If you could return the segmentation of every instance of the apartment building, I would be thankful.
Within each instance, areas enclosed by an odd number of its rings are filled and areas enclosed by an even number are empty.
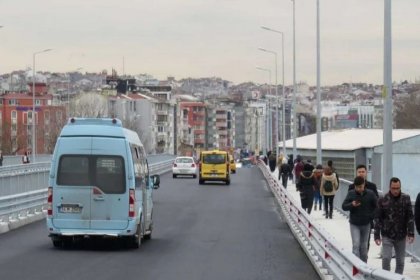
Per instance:
[[[37,154],[52,153],[57,137],[66,121],[66,108],[55,101],[53,96],[47,93],[47,84],[37,82],[35,85],[35,98],[33,98],[32,92],[14,93],[9,93],[0,95],[0,123],[1,149],[4,154],[22,154],[27,151],[32,154],[33,125],[35,125],[35,142]],[[33,100],[35,100],[35,113],[33,113]]]
[[[178,154],[186,155],[190,155],[199,154],[200,151],[205,149],[206,137],[206,105],[202,102],[196,102],[180,101],[178,104],[178,114],[177,119],[180,120],[176,123],[178,124],[177,131],[178,139],[177,143],[178,145],[177,150]]]

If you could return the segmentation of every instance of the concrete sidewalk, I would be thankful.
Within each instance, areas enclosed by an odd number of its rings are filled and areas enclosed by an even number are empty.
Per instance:
[[[323,216],[324,211],[316,210],[312,209],[311,216],[314,222],[327,231],[333,236],[343,248],[351,253],[352,251],[352,244],[350,232],[350,228],[348,218],[335,209],[333,213],[333,219],[326,219],[324,215]],[[381,246],[376,245],[373,239],[373,232],[372,232],[368,257],[368,264],[373,267],[382,268],[382,260],[380,257],[380,250]],[[412,279],[420,279],[420,262],[412,262],[411,257],[406,257],[405,262],[404,275],[408,276]],[[289,179],[287,189],[288,191],[297,202],[300,203],[300,196],[296,189],[296,185]],[[393,258],[391,262],[391,271],[395,271],[395,258]],[[278,170],[276,169],[272,174],[278,179]]]

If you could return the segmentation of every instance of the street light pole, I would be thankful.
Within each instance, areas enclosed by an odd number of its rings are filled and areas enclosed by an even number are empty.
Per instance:
[[[275,136],[276,142],[276,147],[275,145],[276,150],[276,154],[278,157],[279,153],[279,149],[278,145],[279,139],[279,135],[278,131],[279,125],[279,115],[278,111],[279,103],[278,88],[277,75],[278,77],[277,70],[277,52],[269,50],[262,48],[258,48],[259,50],[273,54],[274,54],[275,58],[275,77],[276,95],[276,123],[275,128],[276,138]]]
[[[271,134],[272,136],[270,129],[271,129],[270,124],[271,124],[270,120],[271,116],[270,106],[269,102],[267,102],[266,113],[267,118],[266,125],[267,126],[266,131],[267,129],[266,138],[266,152],[272,149],[272,139]],[[269,89],[268,91],[271,96],[271,70],[266,68],[258,67],[257,65],[256,69],[262,71],[268,72],[269,76],[269,85],[268,83]]]
[[[36,160],[36,142],[35,127],[36,119],[35,114],[36,116],[35,109],[35,87],[36,63],[36,55],[42,53],[47,52],[53,50],[51,49],[47,49],[33,53],[33,68],[32,87],[32,96],[33,102],[32,115],[32,149],[33,161],[35,164]]]
[[[383,151],[382,155],[383,161],[382,178],[382,186],[386,186],[393,173],[393,159],[392,136],[392,65],[392,41],[391,0],[384,0],[384,77],[383,100],[384,104],[383,117]],[[385,187],[381,189],[385,192]]]
[[[295,0],[292,0],[293,4],[293,95],[292,106],[293,114],[292,118],[293,126],[293,157],[294,161],[297,157],[296,137],[297,135],[297,126],[296,105],[296,98],[297,94],[296,83],[296,56],[295,35]]]
[[[285,106],[285,90],[284,71],[284,32],[273,29],[265,26],[261,26],[262,29],[280,34],[281,34],[282,38],[282,134],[283,150],[283,154],[286,155],[286,147],[285,143],[286,139],[285,134],[286,134],[285,123],[285,111],[286,113]]]
[[[317,0],[317,120],[316,118],[317,124],[317,164],[322,164],[322,160],[321,139],[321,104],[320,77],[320,13],[319,0]]]

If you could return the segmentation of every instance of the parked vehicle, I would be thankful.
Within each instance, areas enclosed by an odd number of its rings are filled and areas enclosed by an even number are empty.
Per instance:
[[[137,134],[133,131],[123,128],[120,120],[114,119],[72,118],[62,130],[56,144],[52,158],[48,192],[47,229],[55,247],[70,245],[74,239],[97,236],[123,238],[128,246],[137,248],[141,245],[142,239],[150,239],[153,231],[153,204],[152,195],[153,189],[158,187],[160,182],[159,175],[150,175],[144,148]]]
[[[201,152],[200,156],[199,175],[199,184],[203,184],[206,181],[222,181],[226,183],[226,185],[230,185],[230,174],[228,154],[226,151],[212,150],[214,151],[205,151]]]
[[[172,168],[173,179],[174,178],[175,178],[179,175],[187,175],[191,176],[191,174],[193,178],[196,178],[197,170],[197,166],[193,158],[194,157],[177,157],[174,161]]]
[[[230,172],[232,173],[236,173],[236,165],[233,155],[229,154],[229,162]]]

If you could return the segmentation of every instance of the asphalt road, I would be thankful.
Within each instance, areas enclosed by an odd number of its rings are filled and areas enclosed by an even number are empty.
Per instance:
[[[84,279],[108,279],[112,280],[143,279],[207,279],[211,280],[226,279],[320,279],[278,212],[273,196],[268,190],[258,169],[254,168],[239,168],[236,174],[232,174],[230,186],[214,183],[203,185],[198,185],[198,179],[186,178],[172,179],[171,173],[161,176],[161,186],[154,194],[155,203],[154,220],[155,225],[152,239],[143,243],[139,250],[123,248],[120,243],[113,240],[81,242],[69,249],[55,249],[48,237],[44,220],[7,233],[0,235],[0,279],[40,279],[44,280],[55,279],[79,280]]]

